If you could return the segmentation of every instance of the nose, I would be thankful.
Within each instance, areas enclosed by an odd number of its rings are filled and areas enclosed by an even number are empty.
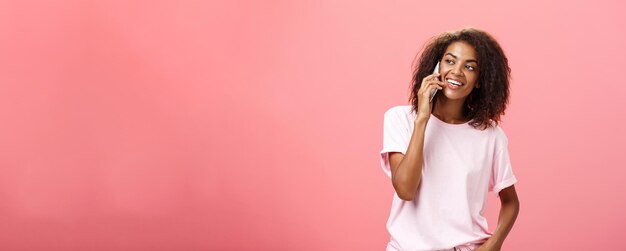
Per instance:
[[[450,72],[451,74],[456,75],[462,76],[462,71],[461,69],[462,65],[460,64],[456,64],[451,68]]]

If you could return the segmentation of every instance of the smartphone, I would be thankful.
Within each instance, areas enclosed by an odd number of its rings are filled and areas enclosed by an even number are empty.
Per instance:
[[[435,89],[435,90],[431,92],[430,99],[429,103],[430,101],[431,103],[433,99],[438,90],[439,89]],[[434,70],[433,73],[439,73],[439,61],[436,65]]]

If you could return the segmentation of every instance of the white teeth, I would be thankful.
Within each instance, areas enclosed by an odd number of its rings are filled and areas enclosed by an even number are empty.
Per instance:
[[[454,85],[459,86],[463,85],[463,84],[457,81],[450,79],[448,79],[448,82]]]

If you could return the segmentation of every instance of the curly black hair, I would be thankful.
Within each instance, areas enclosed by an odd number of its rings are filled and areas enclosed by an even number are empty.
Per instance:
[[[445,32],[433,38],[427,43],[419,56],[417,67],[413,71],[409,101],[412,105],[413,112],[417,112],[419,100],[418,94],[423,78],[431,74],[437,62],[441,60],[448,46],[452,43],[458,41],[464,41],[473,46],[477,54],[479,74],[477,82],[481,88],[474,88],[465,101],[463,112],[463,116],[472,120],[469,124],[475,128],[483,130],[492,126],[499,124],[509,101],[509,86],[511,71],[508,65],[508,60],[498,42],[487,32],[474,28],[465,28],[460,30],[451,32]],[[437,103],[433,101],[433,106]]]

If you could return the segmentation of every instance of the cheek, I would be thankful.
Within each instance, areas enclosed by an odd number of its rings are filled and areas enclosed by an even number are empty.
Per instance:
[[[471,73],[470,76],[469,74],[467,79],[469,83],[470,82],[473,83],[474,88],[478,80],[478,75],[474,73]]]

